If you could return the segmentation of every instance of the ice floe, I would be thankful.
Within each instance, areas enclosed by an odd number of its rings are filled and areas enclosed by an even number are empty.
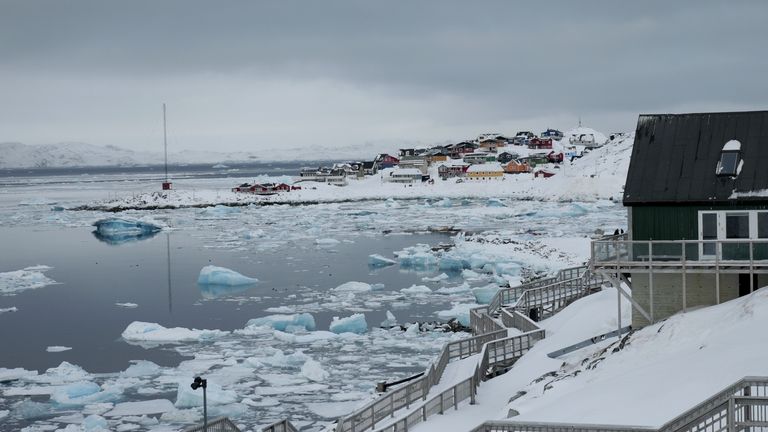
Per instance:
[[[178,327],[174,328],[166,328],[158,324],[137,321],[133,321],[121,335],[123,339],[129,342],[144,342],[157,344],[170,343],[197,342],[219,338],[231,333],[227,331],[213,330],[204,330],[190,329]]]
[[[352,316],[344,318],[334,317],[332,322],[330,325],[330,331],[337,334],[346,333],[352,333],[361,334],[367,332],[368,326],[364,314],[353,314]]]
[[[197,284],[204,285],[217,285],[230,286],[254,284],[259,283],[258,279],[248,277],[229,269],[210,265],[201,269]]]

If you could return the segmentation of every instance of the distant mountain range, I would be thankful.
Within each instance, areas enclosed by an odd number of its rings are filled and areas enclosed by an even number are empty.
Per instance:
[[[149,152],[135,151],[111,145],[97,146],[80,142],[66,142],[44,145],[27,145],[16,142],[0,143],[0,168],[64,167],[113,166],[143,166],[164,164],[164,154],[160,152]],[[390,140],[369,141],[363,144],[331,148],[316,145],[302,148],[278,149],[262,152],[234,152],[192,151],[168,152],[168,162],[173,165],[186,164],[205,164],[259,162],[315,161],[323,160],[336,161],[358,161],[371,160],[379,153],[396,153],[399,148],[423,147],[427,144],[396,139]]]

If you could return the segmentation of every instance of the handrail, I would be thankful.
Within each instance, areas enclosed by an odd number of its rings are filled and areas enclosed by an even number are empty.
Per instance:
[[[282,420],[278,421],[262,428],[261,431],[264,432],[299,432],[298,428],[296,428],[287,418]]]
[[[643,426],[617,425],[603,425],[568,423],[527,422],[505,421],[487,421],[470,432],[564,432],[585,432],[590,431],[603,432],[728,432],[745,429],[768,428],[768,377],[746,376],[658,428]]]
[[[487,320],[492,320],[491,315],[493,315],[500,309],[502,305],[513,303],[519,299],[526,291],[531,289],[547,287],[576,280],[583,279],[588,276],[589,265],[582,265],[559,270],[555,276],[541,279],[515,287],[501,289],[496,293],[487,306],[471,309],[477,311],[486,308],[483,315],[487,315]],[[481,317],[480,311],[474,315],[470,313],[471,326],[474,334],[480,334],[487,331],[488,321],[479,322],[472,319]]]
[[[476,390],[480,382],[488,380],[488,369],[494,369],[494,376],[496,364],[504,364],[515,361],[528,352],[537,341],[545,338],[545,330],[538,327],[534,330],[523,334],[496,340],[484,344],[481,353],[481,359],[478,363],[473,374],[468,378],[462,381],[421,403],[412,412],[396,421],[378,429],[374,429],[373,432],[389,432],[406,431],[415,424],[426,420],[431,416],[438,413],[443,414],[446,408],[452,406],[458,411],[458,403],[471,398],[471,404],[475,403]],[[518,319],[527,320],[535,326],[533,322],[516,312],[512,313],[519,315]]]
[[[227,417],[219,417],[207,422],[207,428],[203,425],[196,425],[183,430],[185,432],[241,432],[239,428]],[[295,429],[292,431],[284,429],[282,430],[271,430],[270,432],[299,432]]]
[[[605,263],[614,263],[620,260],[624,263],[655,263],[653,264],[684,262],[684,261],[713,263],[717,261],[724,262],[744,263],[756,261],[764,265],[768,259],[768,239],[744,239],[688,240],[629,240],[611,237],[607,239],[592,240],[591,245],[591,262],[593,266]],[[694,259],[685,259],[688,254]]]

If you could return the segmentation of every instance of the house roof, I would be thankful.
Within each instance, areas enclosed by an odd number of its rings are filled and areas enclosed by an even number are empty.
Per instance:
[[[715,113],[639,115],[623,201],[625,205],[692,204],[704,204],[768,201],[766,197],[754,192],[768,189],[768,127],[768,111]],[[718,176],[717,170],[723,148],[730,140],[738,140],[741,144],[740,158],[744,163],[736,177]]]

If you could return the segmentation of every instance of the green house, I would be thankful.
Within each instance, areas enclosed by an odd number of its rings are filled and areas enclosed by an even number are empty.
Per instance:
[[[638,122],[623,199],[628,211],[628,230],[626,234],[593,243],[593,269],[612,277],[615,285],[623,279],[631,288],[634,307],[632,327],[641,327],[690,308],[715,304],[748,294],[768,283],[768,111],[724,113],[641,115]]]

